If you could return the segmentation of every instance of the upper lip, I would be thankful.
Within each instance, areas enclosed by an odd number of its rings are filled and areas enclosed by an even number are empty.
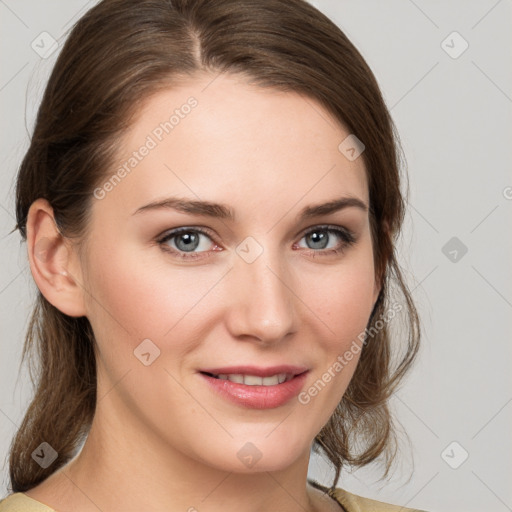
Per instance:
[[[227,374],[237,374],[250,375],[262,377],[266,377],[284,373],[287,374],[298,375],[308,370],[307,367],[291,365],[281,365],[269,367],[259,367],[248,365],[243,365],[241,366],[236,366],[213,368],[203,369],[199,370],[200,372],[214,374],[214,375]]]

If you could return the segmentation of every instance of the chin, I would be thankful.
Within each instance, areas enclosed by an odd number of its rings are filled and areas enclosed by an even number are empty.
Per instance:
[[[211,451],[212,446],[208,448],[208,453],[201,453],[201,459],[211,466],[227,472],[244,473],[249,474],[263,472],[284,470],[296,462],[300,457],[309,456],[311,443],[303,439],[291,439],[285,435],[280,436],[275,435],[275,439],[271,439],[274,434],[269,435],[267,431],[259,436],[246,436],[242,439],[230,439],[228,443],[218,443],[215,450]]]

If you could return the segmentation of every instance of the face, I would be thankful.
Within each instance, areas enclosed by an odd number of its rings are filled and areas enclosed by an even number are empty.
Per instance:
[[[255,87],[234,76],[197,76],[194,80],[152,96],[120,143],[116,163],[95,192],[90,228],[82,259],[82,278],[88,291],[83,298],[97,342],[99,400],[97,415],[116,414],[124,425],[137,425],[139,433],[159,442],[163,448],[226,471],[251,472],[250,456],[258,458],[257,471],[282,469],[309,451],[314,437],[328,420],[346,390],[359,358],[358,337],[365,328],[379,291],[375,281],[369,219],[367,182],[362,157],[350,162],[337,148],[349,134],[316,102],[300,95]],[[350,361],[342,357],[348,350],[354,354]]]

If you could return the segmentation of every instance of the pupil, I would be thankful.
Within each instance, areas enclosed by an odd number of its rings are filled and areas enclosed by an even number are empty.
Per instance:
[[[177,247],[181,250],[187,251],[191,251],[198,247],[199,238],[198,235],[194,233],[182,233],[177,239],[176,243]]]

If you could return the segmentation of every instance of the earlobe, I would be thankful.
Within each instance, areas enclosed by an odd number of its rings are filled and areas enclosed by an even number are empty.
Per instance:
[[[53,209],[47,200],[40,198],[33,202],[29,210],[27,221],[27,248],[30,267],[32,275],[40,291],[49,302],[62,312],[70,316],[78,317],[86,315],[83,289],[81,285],[81,275],[79,262],[76,254],[68,240],[61,234],[56,224],[53,213]]]

